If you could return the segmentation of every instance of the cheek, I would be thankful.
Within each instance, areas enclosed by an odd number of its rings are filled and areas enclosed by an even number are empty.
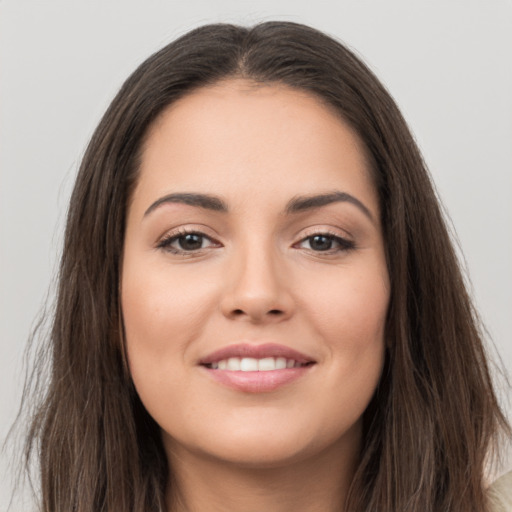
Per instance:
[[[142,263],[133,256],[124,260],[121,296],[128,362],[133,381],[145,405],[151,408],[151,402],[158,403],[159,392],[169,387],[179,392],[186,380],[183,370],[189,356],[188,348],[193,340],[200,337],[210,311],[215,303],[212,287],[207,285],[199,286],[183,273],[157,262]]]
[[[196,279],[191,281],[189,275],[164,264],[139,264],[135,261],[129,261],[124,266],[122,284],[122,306],[125,328],[128,334],[135,342],[153,346],[156,351],[159,347],[163,350],[176,345],[176,341],[188,336],[195,329],[200,327],[203,313],[213,301],[212,295],[214,291],[207,281],[202,282],[200,287]],[[182,329],[185,324],[187,329]]]
[[[384,285],[379,287],[371,286],[372,294],[368,294],[364,287],[347,288],[344,293],[335,294],[337,301],[325,306],[330,312],[322,334],[328,343],[332,364],[329,368],[330,377],[327,379],[330,384],[329,392],[339,397],[336,407],[336,420],[341,424],[348,421],[348,425],[359,421],[373,396],[381,377],[385,355],[385,329],[388,301],[387,289]]]
[[[340,393],[340,389],[344,389],[345,404],[360,401],[359,405],[353,404],[358,408],[365,408],[372,395],[380,377],[384,360],[385,346],[385,329],[389,299],[389,283],[386,270],[379,261],[376,265],[365,265],[364,271],[336,272],[335,276],[331,275],[317,276],[314,285],[303,283],[304,297],[309,297],[303,307],[308,311],[309,324],[313,327],[315,336],[323,340],[329,365],[329,382],[333,392]]]
[[[331,273],[317,274],[314,279],[306,279],[302,284],[304,308],[308,310],[311,321],[333,348],[346,346],[347,350],[364,351],[367,346],[378,345],[383,341],[385,325],[389,301],[389,283],[386,269],[379,264],[365,265],[360,272],[356,269],[336,271]]]

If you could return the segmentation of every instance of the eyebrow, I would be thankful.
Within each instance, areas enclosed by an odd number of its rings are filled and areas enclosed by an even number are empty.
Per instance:
[[[150,205],[148,209],[144,212],[144,217],[149,214],[161,205],[169,203],[179,203],[215,211],[220,212],[227,212],[228,208],[225,202],[219,198],[213,195],[196,193],[172,193],[160,198]]]
[[[293,214],[317,208],[338,202],[347,202],[354,205],[364,213],[372,222],[374,219],[369,209],[357,198],[345,192],[337,191],[327,193],[305,196],[297,196],[291,199],[287,204],[285,208],[285,214]],[[198,193],[171,193],[160,198],[150,205],[144,214],[144,218],[163,204],[172,203],[179,203],[223,213],[229,212],[227,205],[223,200],[216,196],[208,194]]]
[[[296,213],[320,207],[337,202],[347,202],[355,206],[363,212],[370,220],[374,221],[372,214],[368,208],[357,198],[347,193],[339,191],[334,191],[329,193],[307,196],[298,196],[290,200],[285,208],[285,212],[288,214]]]

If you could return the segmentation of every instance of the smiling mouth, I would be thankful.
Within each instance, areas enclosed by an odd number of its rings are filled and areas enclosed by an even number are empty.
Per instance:
[[[197,362],[211,379],[221,385],[243,393],[264,393],[276,391],[282,387],[287,387],[309,375],[317,362],[310,356],[285,345],[272,343],[260,344],[243,343],[232,345],[228,345],[206,356]]]
[[[229,358],[220,360],[215,362],[204,364],[206,368],[214,370],[223,370],[241,372],[264,372],[304,367],[314,365],[313,361],[302,362],[294,359],[288,359],[284,357],[266,357],[257,359],[249,357],[231,357]]]
[[[294,359],[287,359],[284,357],[265,357],[260,359],[256,359],[252,357],[232,357],[212,363],[205,364],[204,366],[212,370],[225,370],[237,372],[266,372],[278,370],[284,370],[288,368],[300,368],[306,366],[310,366],[315,363],[311,361],[303,363]]]

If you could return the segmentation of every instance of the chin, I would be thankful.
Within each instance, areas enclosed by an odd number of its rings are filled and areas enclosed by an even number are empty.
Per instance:
[[[358,450],[361,430],[359,422],[349,427],[344,431],[309,431],[305,428],[299,431],[294,431],[290,423],[275,429],[271,423],[264,425],[259,422],[246,426],[241,426],[219,429],[213,429],[203,435],[198,436],[189,443],[184,439],[177,440],[164,433],[164,443],[167,449],[175,454],[183,449],[189,453],[194,453],[198,458],[230,464],[249,469],[265,469],[276,468],[293,465],[319,457],[331,449],[345,449],[351,451]],[[213,431],[217,432],[214,436]]]

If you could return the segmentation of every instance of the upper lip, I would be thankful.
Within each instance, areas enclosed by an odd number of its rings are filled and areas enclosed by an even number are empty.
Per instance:
[[[287,359],[292,359],[299,363],[304,364],[311,362],[315,362],[314,359],[298,351],[287,346],[273,343],[259,344],[237,344],[229,345],[215,351],[200,359],[199,364],[204,365],[213,363],[233,357],[262,359],[268,357],[283,357]]]

